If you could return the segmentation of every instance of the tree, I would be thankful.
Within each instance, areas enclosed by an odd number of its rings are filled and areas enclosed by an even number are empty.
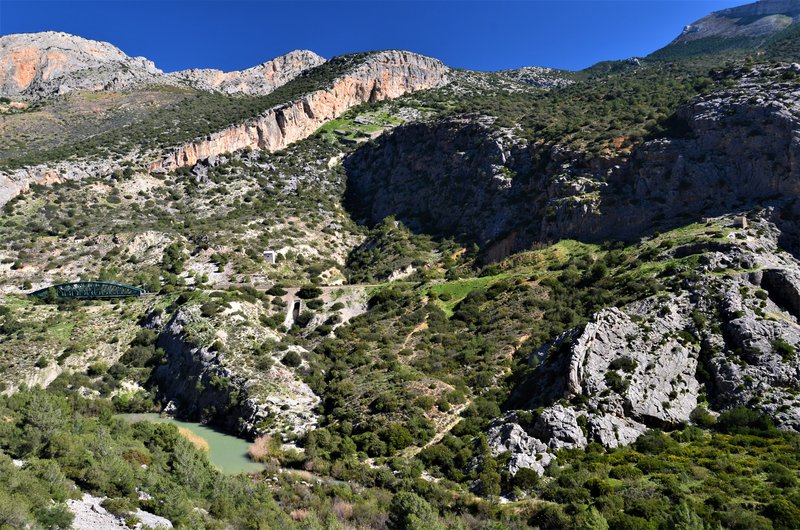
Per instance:
[[[575,519],[575,528],[578,530],[609,530],[609,524],[603,515],[593,506],[591,506],[586,510],[578,514]]]
[[[322,293],[322,289],[316,286],[305,286],[299,289],[296,295],[301,298],[306,300],[311,299],[318,298]]]
[[[501,477],[497,470],[497,461],[493,458],[488,456],[484,458],[482,469],[478,477],[480,484],[480,493],[485,496],[496,496],[500,494],[501,490]]]
[[[671,527],[677,530],[704,530],[705,526],[699,515],[684,501],[679,504],[676,508],[670,519]]]
[[[281,361],[285,366],[292,367],[298,367],[302,363],[302,359],[298,353],[292,350],[285,355]]]
[[[438,522],[438,515],[429,503],[414,493],[410,492],[399,492],[392,499],[389,509],[389,527],[394,530],[439,530],[445,528]]]

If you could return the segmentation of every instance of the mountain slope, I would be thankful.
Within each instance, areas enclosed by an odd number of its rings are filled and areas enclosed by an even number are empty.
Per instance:
[[[284,81],[278,70],[295,71],[293,54],[238,74],[201,70],[165,76],[171,87],[132,84],[124,90],[75,91],[3,110],[0,230],[0,505],[0,520],[16,527],[68,527],[70,496],[108,496],[102,507],[132,524],[139,509],[168,518],[177,528],[538,529],[794,529],[800,517],[800,198],[800,67],[791,60],[799,40],[795,24],[766,36],[762,18],[791,12],[793,3],[765,2],[703,21],[703,37],[673,45],[707,55],[606,62],[578,74],[531,68],[491,73],[451,70],[435,59],[404,51],[358,52],[318,63],[265,94],[224,93]],[[115,414],[155,411],[255,440],[250,454],[265,467],[246,477],[224,479],[167,424],[123,423]],[[33,290],[80,278],[142,285],[149,293],[136,299],[78,300],[26,296]],[[719,54],[715,41],[751,46]],[[297,51],[299,64],[320,58]],[[789,62],[776,62],[775,42]]]
[[[757,2],[715,12],[685,27],[682,33],[667,46],[651,54],[649,58],[663,60],[709,54],[753,50],[769,47],[772,41],[779,38],[793,28],[800,19],[800,3],[796,0],[760,0]]]
[[[327,121],[336,118],[349,109],[363,103],[373,102],[448,83],[449,69],[439,61],[409,52],[385,51],[338,57],[309,70],[266,95],[233,97],[207,93],[190,94],[173,104],[152,109],[139,119],[74,143],[63,143],[59,147],[26,153],[22,157],[6,159],[7,173],[0,176],[0,203],[7,201],[30,183],[95,176],[129,165],[150,170],[163,169],[171,170],[193,164],[202,159],[245,148],[275,150],[308,136]],[[77,155],[79,159],[65,165],[61,160]],[[19,156],[15,149],[11,154]]]

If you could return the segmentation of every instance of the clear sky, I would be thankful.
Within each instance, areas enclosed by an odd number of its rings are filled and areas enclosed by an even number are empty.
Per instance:
[[[365,1],[171,0],[100,0],[90,1],[0,0],[0,34],[55,30],[113,43],[131,56],[146,56],[166,71],[197,67],[210,67],[228,70],[247,68],[293,49],[310,49],[326,57],[350,52],[393,48],[406,49],[439,58],[450,66],[481,70],[494,70],[536,65],[578,70],[602,60],[642,56],[663,46],[679,34],[684,26],[715,10],[742,4],[748,0],[602,0],[430,1],[418,0],[402,1],[380,0]]]

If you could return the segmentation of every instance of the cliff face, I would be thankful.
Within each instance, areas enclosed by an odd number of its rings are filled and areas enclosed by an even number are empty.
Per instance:
[[[348,175],[346,204],[354,218],[373,223],[393,214],[412,230],[487,244],[503,236],[515,227],[519,215],[514,197],[525,193],[520,175],[531,173],[530,149],[507,133],[493,130],[491,118],[463,117],[428,123],[412,124],[399,128],[376,143],[364,146],[345,160],[344,165]]]
[[[206,91],[217,91],[230,94],[265,95],[288,82],[307,70],[325,62],[324,58],[308,50],[296,50],[251,68],[239,71],[225,72],[215,69],[191,69],[167,74],[168,77],[182,84]]]
[[[110,43],[95,41],[60,32],[41,32],[0,36],[0,95],[42,98],[78,90],[90,91],[121,90],[143,85],[163,85],[184,86],[206,91],[219,91],[229,94],[263,95],[271,92],[309,69],[322,64],[325,60],[315,53],[304,50],[294,51],[246,70],[229,72],[210,69],[193,69],[165,74],[150,61],[142,57],[130,57]]]
[[[742,37],[766,37],[783,29],[800,19],[800,2],[796,0],[762,0],[755,3],[723,10],[711,14],[687,26],[679,37],[670,44],[683,44],[711,37],[732,39]]]
[[[771,417],[780,429],[800,431],[800,404],[793,398],[800,383],[800,361],[794,350],[800,339],[797,323],[800,306],[800,262],[788,254],[779,251],[780,230],[773,222],[776,212],[769,209],[751,217],[752,227],[731,233],[726,242],[693,242],[665,251],[659,260],[702,254],[693,276],[669,296],[655,296],[618,308],[613,307],[597,312],[585,327],[570,330],[533,355],[543,362],[514,392],[514,406],[523,409],[540,408],[533,426],[522,430],[515,412],[495,422],[488,434],[495,453],[511,450],[510,472],[527,467],[541,472],[540,460],[551,460],[553,451],[564,448],[581,448],[594,441],[610,448],[633,442],[650,427],[674,427],[690,421],[693,412],[704,397],[716,411],[738,406],[753,408]],[[721,222],[730,226],[733,220],[730,216]]]
[[[404,51],[386,51],[373,54],[361,64],[333,81],[331,86],[308,94],[300,99],[269,110],[257,118],[242,124],[236,125],[180,147],[164,158],[153,162],[150,166],[151,171],[170,171],[179,167],[194,165],[197,161],[226,152],[230,152],[248,147],[271,151],[279,150],[294,142],[309,136],[326,122],[339,116],[349,109],[364,103],[392,99],[413,91],[437,87],[447,83],[448,68],[439,61]]]
[[[173,317],[159,336],[157,345],[167,353],[166,363],[159,366],[153,373],[153,381],[157,387],[159,399],[168,404],[165,412],[195,421],[209,422],[220,426],[226,430],[243,436],[254,437],[266,432],[271,425],[283,424],[287,430],[301,435],[316,426],[318,420],[313,410],[320,400],[309,388],[281,366],[273,366],[260,376],[271,380],[271,386],[282,391],[274,396],[254,397],[250,389],[257,383],[241,373],[237,366],[226,359],[224,354],[213,351],[206,347],[193,345],[187,342],[185,328],[192,323],[194,316],[189,312],[180,309]]]
[[[163,74],[153,63],[141,57],[131,58],[109,43],[94,41],[59,32],[16,34],[0,37],[0,94],[11,95],[45,96],[64,93],[73,90],[105,90],[120,89],[139,83],[157,82]]]
[[[797,103],[800,86],[795,82],[759,82],[761,72],[753,72],[736,88],[701,97],[680,109],[678,117],[685,130],[675,135],[646,142],[636,149],[628,159],[591,158],[559,148],[530,145],[508,132],[494,130],[486,120],[471,117],[403,127],[352,154],[345,162],[348,178],[348,205],[355,217],[373,223],[393,214],[411,228],[482,244],[488,256],[495,259],[529,247],[531,243],[570,238],[592,241],[636,237],[651,231],[757,204],[774,198],[800,195],[800,107]]]
[[[260,116],[245,123],[233,126],[177,148],[166,156],[150,163],[147,168],[152,171],[169,171],[182,166],[191,165],[209,157],[249,147],[272,151],[281,149],[312,134],[323,124],[362,103],[395,98],[413,91],[436,87],[447,83],[449,69],[437,60],[402,51],[387,51],[373,54],[361,64],[334,80],[329,87],[307,94],[300,99],[269,110]],[[65,162],[23,168],[0,174],[0,207],[32,184],[47,184],[60,181],[107,174],[114,170],[125,157],[116,160]],[[271,77],[269,82],[282,84],[323,60],[311,52],[296,52],[256,68],[251,75]],[[232,77],[235,83],[245,83],[247,89],[256,92],[262,89],[248,78]],[[223,82],[216,88],[232,90],[234,85]]]

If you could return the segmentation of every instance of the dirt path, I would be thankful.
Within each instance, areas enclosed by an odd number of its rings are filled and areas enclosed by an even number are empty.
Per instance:
[[[471,400],[467,400],[466,402],[453,408],[452,411],[452,419],[442,427],[436,435],[424,445],[419,447],[415,446],[407,449],[403,452],[403,456],[410,458],[415,456],[424,449],[438,443],[462,420],[461,413],[471,404]]]

